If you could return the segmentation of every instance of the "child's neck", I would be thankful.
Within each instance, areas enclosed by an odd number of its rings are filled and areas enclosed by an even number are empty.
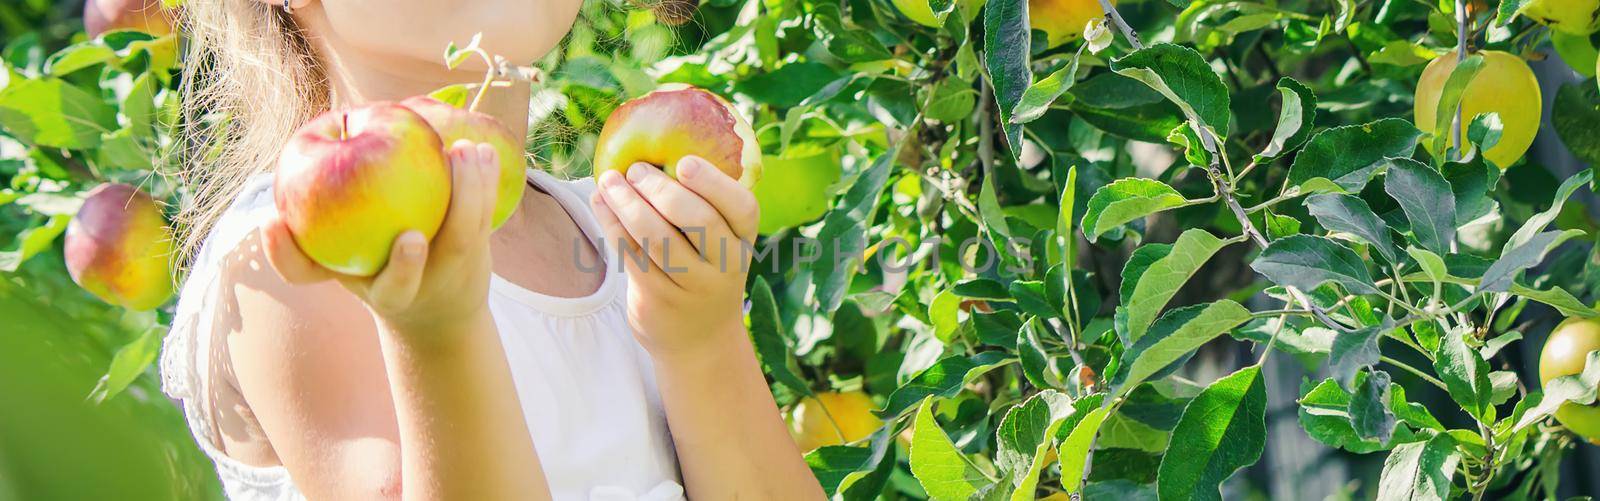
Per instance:
[[[412,59],[368,55],[359,49],[340,47],[339,41],[323,39],[317,41],[327,69],[334,108],[376,101],[397,101],[413,96],[427,94],[446,86],[456,84],[479,84],[483,77],[482,63],[472,60],[455,71],[445,68],[442,55],[440,61],[431,63]],[[531,89],[528,85],[519,84],[505,87],[492,87],[475,110],[495,117],[517,137],[527,137]]]

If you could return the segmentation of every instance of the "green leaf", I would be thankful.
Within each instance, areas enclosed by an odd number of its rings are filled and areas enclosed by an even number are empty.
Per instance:
[[[1172,439],[1159,468],[1158,491],[1161,499],[1220,499],[1220,484],[1237,471],[1258,461],[1264,449],[1266,393],[1259,366],[1250,366],[1215,381],[1189,403],[1172,435]]]
[[[1600,386],[1600,350],[1588,352],[1583,371],[1577,374],[1553,378],[1544,384],[1543,391],[1530,393],[1525,399],[1535,403],[1525,411],[1512,429],[1513,432],[1526,428],[1552,414],[1563,404],[1573,402],[1579,405],[1590,405],[1595,402],[1597,395],[1597,386]]]
[[[67,229],[71,220],[71,215],[55,215],[44,220],[40,225],[30,227],[18,233],[14,239],[15,244],[12,249],[0,251],[0,271],[9,272],[14,272],[28,259],[49,248],[54,241]]]
[[[1079,51],[1069,60],[1068,64],[1056,70],[1046,77],[1028,86],[1012,113],[1010,121],[1015,124],[1024,124],[1040,118],[1057,99],[1075,85],[1084,45],[1080,45]]]
[[[924,108],[927,118],[948,123],[970,118],[977,103],[978,93],[969,82],[954,78],[945,78],[934,86],[928,97]]]
[[[934,398],[927,398],[922,400],[916,413],[910,453],[910,469],[931,499],[941,501],[964,501],[992,482],[965,457],[954,445],[934,418],[932,409]]]
[[[893,417],[930,396],[947,398],[956,395],[966,383],[995,368],[1016,362],[1016,358],[1009,358],[1004,353],[996,351],[986,351],[970,357],[956,355],[945,358],[919,373],[909,381],[891,393],[885,408],[877,413],[884,418]]]
[[[1567,201],[1577,189],[1590,183],[1593,178],[1593,171],[1585,170],[1568,177],[1557,189],[1550,208],[1531,217],[1511,236],[1502,248],[1502,258],[1518,248],[1531,241],[1558,217]]]
[[[1276,87],[1282,96],[1282,103],[1276,128],[1273,137],[1267,146],[1253,158],[1258,163],[1268,162],[1298,148],[1309,139],[1316,116],[1317,99],[1314,93],[1306,86],[1293,78],[1285,77],[1278,81]]]
[[[1074,403],[1075,411],[1059,429],[1058,436],[1063,436],[1057,449],[1062,473],[1062,489],[1069,493],[1077,492],[1081,486],[1081,475],[1072,473],[1083,471],[1097,436],[1111,409],[1103,404],[1105,398],[1103,394],[1094,394],[1080,399]]]
[[[1374,366],[1380,361],[1381,355],[1378,340],[1387,328],[1369,327],[1354,331],[1339,333],[1332,342],[1329,359],[1330,370],[1335,379],[1348,390],[1354,388],[1356,375],[1361,368]]]
[[[1445,262],[1440,256],[1427,250],[1413,247],[1407,247],[1406,251],[1418,264],[1423,273],[1426,275],[1437,285],[1443,282],[1449,275]]]
[[[1154,213],[1186,205],[1188,201],[1176,190],[1160,181],[1144,178],[1123,178],[1099,188],[1091,198],[1081,224],[1085,237],[1093,243],[1099,236],[1118,226]]]
[[[1071,270],[1076,268],[1076,237],[1073,230],[1074,226],[1073,210],[1076,204],[1077,175],[1077,166],[1068,167],[1066,179],[1059,197],[1056,236],[1060,243],[1061,253],[1061,264],[1065,270]],[[1071,281],[1067,279],[1067,287],[1071,287]]]
[[[941,342],[949,344],[954,339],[961,326],[959,318],[959,307],[961,300],[953,291],[947,290],[939,293],[928,306],[928,316],[933,325],[935,335]]]
[[[442,87],[430,93],[428,96],[455,107],[465,109],[473,96],[473,92],[465,84],[455,84]]]
[[[1396,425],[1396,416],[1388,407],[1390,400],[1391,379],[1388,373],[1380,370],[1374,370],[1356,384],[1356,388],[1351,397],[1349,411],[1352,427],[1358,437],[1374,440],[1380,443],[1387,443],[1392,439]]]
[[[1012,499],[1016,501],[1031,500],[1036,489],[1039,475],[1049,465],[1045,454],[1052,448],[1057,431],[1075,411],[1071,397],[1053,390],[1045,390],[1034,395],[1005,413],[996,430],[996,463],[1002,471],[1007,472],[1010,485],[1014,488]]]
[[[1457,64],[1444,84],[1437,104],[1434,130],[1434,136],[1431,141],[1433,153],[1444,157],[1446,149],[1452,142],[1452,137],[1460,103],[1467,86],[1483,67],[1485,59],[1480,54],[1472,54]]]
[[[772,291],[764,277],[757,276],[749,294],[751,308],[749,313],[750,335],[764,373],[772,377],[775,381],[788,387],[793,391],[802,395],[810,395],[811,391],[808,384],[791,370],[792,356],[790,351],[789,338],[785,333]]]
[[[1581,161],[1593,166],[1600,165],[1600,128],[1593,125],[1600,122],[1600,89],[1591,78],[1587,81],[1563,84],[1557,92],[1551,110],[1551,122],[1562,143]]]
[[[1491,404],[1492,386],[1488,375],[1490,371],[1486,360],[1476,351],[1467,346],[1464,336],[1468,333],[1462,329],[1451,329],[1444,334],[1435,352],[1434,370],[1445,384],[1449,395],[1470,414],[1485,424],[1493,423],[1495,410]]]
[[[1410,501],[1443,500],[1448,498],[1451,487],[1451,480],[1460,458],[1456,450],[1456,442],[1449,434],[1440,434],[1425,442],[1415,442],[1398,445],[1385,460],[1379,483],[1377,499],[1381,501],[1402,500]]]
[[[1361,238],[1368,243],[1391,264],[1397,264],[1401,262],[1391,236],[1389,227],[1376,215],[1365,201],[1355,196],[1339,194],[1316,194],[1306,198],[1306,207],[1309,213],[1317,219],[1318,223],[1328,230],[1349,233]]]
[[[58,77],[94,66],[117,60],[117,52],[99,40],[90,40],[69,46],[55,53],[46,62],[45,71],[49,76]]]
[[[1204,229],[1190,229],[1181,234],[1169,252],[1152,263],[1138,276],[1136,284],[1131,287],[1131,293],[1125,294],[1126,324],[1129,341],[1136,342],[1142,337],[1159,312],[1182,287],[1225,243]],[[1124,289],[1129,290],[1128,284],[1124,281]]]
[[[838,492],[838,487],[846,477],[859,471],[862,465],[870,460],[873,451],[866,447],[834,445],[821,447],[806,454],[804,459],[829,497]]]
[[[1274,241],[1250,264],[1252,268],[1276,284],[1306,291],[1314,290],[1327,282],[1337,283],[1354,293],[1378,293],[1365,263],[1350,249],[1326,238],[1308,235],[1294,235]]]
[[[1409,157],[1415,148],[1421,133],[1409,122],[1402,119],[1388,118],[1364,124],[1330,128],[1314,135],[1303,150],[1295,158],[1289,170],[1286,187],[1300,186],[1314,179],[1326,179],[1351,192],[1356,192],[1365,186],[1373,174],[1392,157]]]
[[[760,72],[734,84],[734,91],[745,95],[757,102],[783,108],[796,106],[841,76],[837,71],[821,63],[809,62],[787,64],[774,70]]]
[[[1328,445],[1361,454],[1384,450],[1393,445],[1418,440],[1412,427],[1442,430],[1442,426],[1421,406],[1405,401],[1403,386],[1391,383],[1388,393],[1388,408],[1395,413],[1398,420],[1409,426],[1397,426],[1390,440],[1380,442],[1372,437],[1364,437],[1357,433],[1351,411],[1353,396],[1332,379],[1328,378],[1306,391],[1299,401],[1300,406],[1298,412],[1300,424],[1311,438]],[[1367,376],[1363,374],[1357,377],[1357,384],[1364,383]]]
[[[1455,235],[1455,199],[1450,185],[1439,172],[1419,162],[1394,158],[1384,182],[1384,191],[1397,201],[1410,223],[1412,233],[1423,247],[1438,253],[1448,252]]]
[[[158,354],[165,329],[158,327],[146,329],[138,338],[120,348],[113,356],[106,373],[99,380],[89,394],[89,399],[97,403],[102,403],[118,395],[147,370]]]
[[[1226,86],[1201,54],[1187,47],[1166,43],[1149,46],[1112,62],[1110,67],[1117,73],[1140,81],[1164,96],[1179,107],[1187,118],[1209,129],[1220,139],[1228,135],[1231,116],[1229,94]]]
[[[825,214],[822,225],[816,238],[832,245],[822,245],[823,250],[811,270],[810,278],[814,287],[818,309],[823,313],[830,313],[838,308],[842,302],[866,247],[867,226],[872,217],[891,172],[899,148],[895,147],[880,155],[854,182],[834,207]]]
[[[1526,242],[1515,248],[1511,248],[1486,270],[1479,284],[1479,293],[1508,292],[1518,274],[1542,262],[1545,255],[1567,240],[1584,234],[1579,230],[1543,232],[1533,236]]]
[[[1124,352],[1124,359],[1128,361],[1125,369],[1119,371],[1110,398],[1117,398],[1127,393],[1151,376],[1184,357],[1201,346],[1249,320],[1251,316],[1250,311],[1232,300],[1220,300],[1215,302],[1175,309],[1164,315],[1152,325],[1147,334]]]
[[[996,101],[1000,125],[1013,159],[1019,158],[1022,150],[1022,126],[1012,121],[1011,114],[1018,106],[1034,78],[1030,70],[1031,34],[1027,16],[1028,4],[1026,0],[992,0],[984,7],[984,68]]]
[[[52,79],[15,81],[0,91],[0,126],[23,142],[39,146],[72,149],[86,149],[98,146],[102,133],[110,132],[116,123],[115,110],[96,96],[60,80]]]
[[[122,113],[128,124],[123,130],[130,130],[132,135],[138,137],[149,137],[155,134],[154,128],[157,121],[155,105],[155,97],[160,89],[160,84],[156,76],[151,73],[145,73],[136,78],[133,85],[122,102]]]

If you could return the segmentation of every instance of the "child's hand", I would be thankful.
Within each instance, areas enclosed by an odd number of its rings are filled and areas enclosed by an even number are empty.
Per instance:
[[[758,205],[753,193],[701,158],[687,156],[678,163],[676,181],[654,166],[642,163],[631,166],[626,177],[612,171],[600,175],[598,188],[591,201],[598,219],[608,234],[606,258],[620,260],[631,280],[628,301],[629,319],[644,346],[657,358],[693,354],[731,342],[748,342],[743,337],[743,288],[758,224]],[[730,333],[741,334],[737,339],[728,339]]]
[[[462,140],[453,145],[448,154],[452,170],[452,191],[447,216],[431,243],[418,231],[405,232],[394,241],[388,263],[374,277],[357,277],[340,274],[318,265],[301,252],[282,220],[275,218],[261,228],[267,257],[276,271],[289,283],[312,283],[335,278],[362,300],[386,327],[398,332],[441,332],[443,327],[461,325],[487,313],[486,302],[490,262],[488,239],[491,232],[491,220],[497,199],[498,161],[496,151],[488,144],[475,144]]]

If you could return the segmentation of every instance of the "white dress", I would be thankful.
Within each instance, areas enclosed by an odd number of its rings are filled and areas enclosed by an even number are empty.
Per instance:
[[[494,275],[488,299],[512,373],[518,399],[555,500],[630,500],[651,501],[682,500],[684,495],[674,451],[648,355],[636,341],[625,318],[626,276],[609,265],[600,289],[585,298],[559,298],[532,292]],[[274,212],[270,174],[253,179],[208,236],[181,291],[173,325],[164,342],[161,365],[165,393],[178,400],[201,450],[213,460],[226,496],[235,501],[287,501],[304,499],[285,468],[249,466],[222,453],[208,409],[203,408],[211,343],[218,340],[211,324],[217,296],[217,262]],[[561,181],[539,171],[530,171],[529,182],[555,197],[598,249],[602,234],[586,200],[595,187],[591,180]]]

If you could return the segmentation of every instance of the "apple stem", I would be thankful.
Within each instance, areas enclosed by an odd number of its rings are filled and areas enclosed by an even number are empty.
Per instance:
[[[492,86],[497,70],[497,66],[491,56],[485,51],[480,48],[474,47],[471,50],[483,59],[487,67],[483,81],[468,108],[469,111],[477,111],[479,105],[487,93],[488,89]]]
[[[341,141],[347,140],[349,136],[348,129],[348,120],[349,116],[348,112],[341,114],[341,122],[340,137]]]

